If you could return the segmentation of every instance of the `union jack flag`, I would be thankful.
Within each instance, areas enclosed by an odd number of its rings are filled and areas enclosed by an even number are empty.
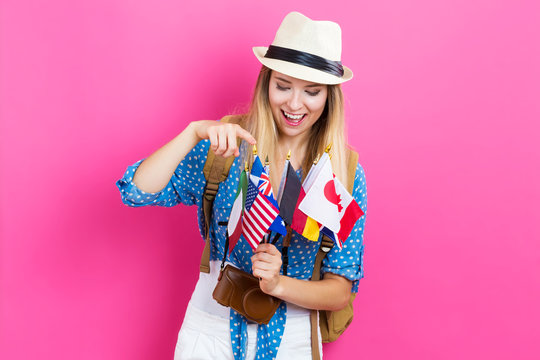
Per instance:
[[[260,174],[260,181],[259,179],[258,187],[259,191],[263,193],[264,195],[273,197],[273,193],[268,174],[264,172]]]
[[[257,187],[250,179],[247,192],[244,216],[242,226],[242,230],[244,237],[248,242],[254,251],[261,241],[271,225],[277,217],[279,213],[278,209],[267,197],[260,193]]]

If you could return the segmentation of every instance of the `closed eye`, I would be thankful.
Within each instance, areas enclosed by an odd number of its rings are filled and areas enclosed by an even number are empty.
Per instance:
[[[276,83],[276,88],[281,91],[285,91],[290,89],[289,87],[283,86],[278,83]],[[305,90],[308,95],[311,96],[317,96],[320,92],[320,90],[313,91]]]

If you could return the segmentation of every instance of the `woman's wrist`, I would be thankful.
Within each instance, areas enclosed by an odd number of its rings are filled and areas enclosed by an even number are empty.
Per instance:
[[[201,139],[197,135],[196,128],[193,121],[185,127],[183,131],[176,136],[171,143],[174,149],[173,153],[176,157],[176,164],[180,163],[184,158],[187,153],[196,146]]]
[[[203,139],[198,135],[197,130],[197,126],[198,126],[200,122],[198,121],[191,121],[184,130],[183,132],[187,132],[186,136],[191,139],[192,139],[197,143]]]
[[[271,295],[278,298],[281,298],[284,294],[285,293],[284,288],[285,277],[287,276],[283,275],[279,275],[278,278],[276,286],[273,289],[269,295]]]

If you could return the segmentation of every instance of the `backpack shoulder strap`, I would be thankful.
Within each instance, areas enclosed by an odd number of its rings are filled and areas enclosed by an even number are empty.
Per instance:
[[[358,165],[358,160],[359,156],[357,152],[350,147],[348,148],[349,152],[347,169],[348,179],[347,190],[348,190],[350,194],[352,194],[354,190],[354,182],[356,174],[356,170]]]
[[[211,221],[212,208],[214,200],[221,182],[225,180],[228,176],[230,168],[235,158],[233,155],[227,158],[216,155],[212,149],[208,149],[207,158],[203,171],[206,181],[206,186],[204,192],[202,205],[204,220],[205,246],[201,257],[200,268],[200,272],[210,273],[209,263],[210,259],[210,244],[209,229]],[[238,124],[244,128],[246,124],[246,115],[231,115],[225,117],[220,120],[221,122]],[[242,140],[238,138],[238,146]]]
[[[334,241],[325,235],[323,235],[319,249],[316,256],[311,280],[316,281],[320,280],[320,272],[323,260],[334,245]],[[319,321],[323,322],[323,318],[319,320],[319,310],[312,310],[310,315],[311,329],[311,336],[312,358],[315,360],[320,360],[320,355],[318,341]],[[348,178],[347,190],[352,194],[354,187],[354,182],[358,160],[358,153],[349,147],[348,152],[347,174]],[[324,342],[329,329],[324,330],[321,327],[321,332]],[[325,326],[328,327],[327,323]]]

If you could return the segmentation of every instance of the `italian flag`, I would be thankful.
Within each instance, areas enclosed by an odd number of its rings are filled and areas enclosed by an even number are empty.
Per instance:
[[[229,238],[229,249],[233,249],[237,242],[242,232],[242,216],[244,209],[245,200],[247,191],[247,175],[244,169],[240,175],[235,201],[234,201],[228,223],[227,230]]]

